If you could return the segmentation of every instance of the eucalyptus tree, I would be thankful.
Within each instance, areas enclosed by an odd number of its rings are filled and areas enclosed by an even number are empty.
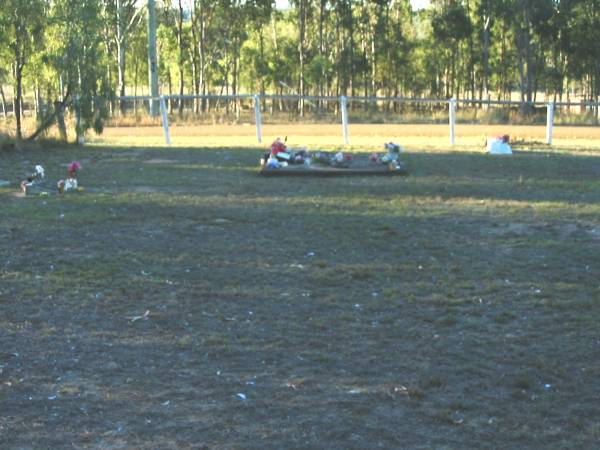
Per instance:
[[[491,0],[481,0],[477,11],[479,16],[482,35],[482,65],[481,90],[487,99],[489,96],[489,72],[490,74],[489,60],[490,38],[492,21],[493,17],[491,5],[490,6]]]
[[[212,54],[210,44],[212,42],[211,37],[216,7],[215,2],[211,0],[192,0],[191,17],[192,48],[193,58],[193,65],[195,77],[194,84],[195,93],[198,95],[205,95],[208,91],[208,68],[212,60]],[[203,99],[200,105],[197,104],[195,108],[205,111],[208,103]]]
[[[157,16],[158,27],[156,32],[157,36],[157,65],[158,75],[161,81],[167,84],[167,92],[169,96],[174,95],[174,71],[177,72],[178,62],[178,53],[176,25],[177,21],[176,14],[169,3],[164,3],[158,11]],[[169,102],[169,112],[172,112],[175,103],[172,98]]]
[[[235,94],[239,93],[240,63],[241,49],[244,43],[248,38],[248,34],[246,30],[246,23],[245,8],[242,0],[215,0],[217,7],[215,20],[214,24],[218,32],[213,35],[214,39],[213,43],[216,47],[214,50],[218,56],[219,75],[221,84],[221,92],[225,91],[226,94]]]
[[[338,0],[333,4],[335,42],[333,50],[334,60],[333,62],[336,68],[336,80],[335,95],[349,94],[354,95],[355,82],[355,70],[356,66],[354,54],[355,50],[354,19],[351,0]]]
[[[449,59],[448,64],[445,70],[446,75],[445,92],[446,97],[459,95],[459,73],[458,69],[459,61],[459,47],[460,43],[471,35],[472,31],[472,23],[465,7],[460,1],[452,1],[441,5],[434,13],[431,20],[434,38],[439,46],[446,49],[449,55]]]
[[[325,89],[329,89],[332,65],[331,62],[327,56],[330,52],[331,48],[331,42],[329,28],[329,18],[331,14],[331,0],[319,0],[318,27],[317,25],[318,35],[318,57],[314,58],[313,69],[314,77],[319,88],[318,94],[322,96],[325,94]]]
[[[47,11],[49,7],[48,2],[44,0],[4,0],[0,13],[0,39],[4,40],[4,45],[7,45],[12,75],[13,93],[13,109],[16,125],[15,135],[18,142],[22,139],[23,78],[25,70],[32,56],[43,47],[44,39],[44,33],[47,22]]]
[[[175,38],[176,46],[172,51],[172,57],[176,62],[178,85],[178,95],[183,96],[185,92],[185,84],[187,61],[194,61],[190,57],[190,45],[191,41],[190,30],[190,21],[193,10],[190,6],[189,2],[182,0],[169,0],[164,2],[165,17],[169,23],[166,25],[170,27]],[[181,116],[183,112],[184,101],[180,98],[177,103],[178,105],[178,112]]]
[[[517,52],[519,68],[520,88],[520,95],[523,113],[531,110],[531,103],[534,99],[534,93],[537,89],[538,79],[545,67],[541,45],[543,41],[548,38],[550,21],[555,13],[554,6],[554,0],[514,0],[517,13],[513,15],[516,32],[516,40],[515,45]]]
[[[7,117],[7,111],[6,98],[4,90],[3,85],[8,78],[8,70],[4,69],[5,68],[0,67],[0,106],[2,110],[2,116],[5,120]],[[0,64],[6,59],[0,54]]]
[[[189,3],[183,0],[169,0],[164,3],[164,16],[166,20],[165,25],[170,28],[170,32],[174,36],[176,45],[172,50],[170,55],[176,62],[178,85],[178,95],[183,96],[185,92],[185,86],[186,64],[189,60],[191,36],[190,35],[190,17],[192,13]],[[183,112],[184,101],[180,98],[177,103],[178,105],[178,112],[181,116]]]
[[[102,26],[100,4],[95,0],[53,0],[48,13],[47,44],[43,52],[43,59],[47,62],[47,66],[55,75],[55,79],[63,79],[65,86],[64,96],[58,87],[54,89],[60,93],[59,100],[55,101],[54,109],[48,113],[37,129],[28,139],[34,139],[42,133],[56,120],[66,139],[66,135],[62,115],[66,109],[70,109],[76,116],[76,133],[79,138],[86,129],[92,128],[101,133],[107,112],[105,101],[113,95],[104,70],[104,57],[102,43]]]
[[[244,6],[244,14],[246,18],[248,26],[256,40],[254,43],[258,51],[253,53],[251,63],[253,67],[253,72],[256,78],[255,80],[259,87],[259,93],[264,95],[266,88],[266,83],[269,73],[266,32],[270,23],[274,10],[275,3],[274,0],[247,0]]]
[[[565,32],[564,48],[569,53],[568,68],[569,74],[574,78],[580,80],[582,87],[582,92],[586,99],[597,101],[600,94],[600,48],[599,44],[600,40],[600,4],[595,0],[578,0],[571,3],[570,15]]]
[[[422,70],[419,66],[419,56],[416,52],[416,31],[412,21],[412,9],[409,0],[399,0],[390,4],[388,12],[389,20],[382,40],[381,61],[378,67],[379,76],[382,83],[386,88],[388,96],[397,96],[405,94],[409,91],[413,94],[422,89],[422,81],[420,81]]]
[[[137,0],[101,0],[104,4],[104,8],[107,24],[108,36],[110,36],[116,49],[116,58],[118,77],[118,92],[119,96],[126,96],[126,58],[130,35],[135,28],[140,24],[144,12],[144,8],[138,6]],[[121,108],[124,112],[125,104],[121,101]]]
[[[300,96],[304,96],[307,92],[306,79],[306,67],[308,60],[309,42],[310,36],[308,32],[309,24],[313,11],[313,0],[292,0],[291,4],[295,7],[295,12],[297,16],[297,29],[298,35],[297,39],[298,45],[298,78],[297,91]],[[300,99],[298,103],[299,112],[301,116],[304,114],[304,100]]]

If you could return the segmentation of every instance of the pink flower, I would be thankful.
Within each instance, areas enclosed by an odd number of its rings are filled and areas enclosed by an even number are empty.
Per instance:
[[[81,167],[80,163],[79,163],[75,161],[73,162],[71,162],[68,166],[68,172],[77,172]]]

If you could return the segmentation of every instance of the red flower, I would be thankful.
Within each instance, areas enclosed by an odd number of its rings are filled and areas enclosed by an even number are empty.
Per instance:
[[[81,167],[80,163],[79,163],[75,161],[69,164],[67,170],[71,173],[77,172]]]

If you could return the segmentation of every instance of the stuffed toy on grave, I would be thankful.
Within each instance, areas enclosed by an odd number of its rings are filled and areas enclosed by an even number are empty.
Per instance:
[[[270,151],[264,155],[263,159],[261,159],[261,165],[271,169],[283,167],[286,167],[291,164],[310,164],[310,156],[307,151],[303,148],[296,150],[286,147],[287,136],[283,142],[279,137],[271,144]]]
[[[401,146],[393,142],[389,142],[384,144],[384,149],[388,152],[381,156],[375,152],[369,156],[369,161],[374,164],[382,164],[387,165],[390,170],[397,170],[401,168],[399,159],[400,153],[404,150]]]
[[[80,190],[78,183],[78,173],[81,168],[81,164],[75,161],[69,164],[67,168],[67,175],[66,179],[62,179],[57,182],[57,188],[59,193],[61,194],[66,192]]]

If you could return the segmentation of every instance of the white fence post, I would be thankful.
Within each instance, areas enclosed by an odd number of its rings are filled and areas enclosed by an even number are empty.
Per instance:
[[[554,109],[554,103],[548,103],[547,106],[547,113],[546,136],[546,142],[548,145],[552,145],[553,131]]]
[[[262,143],[262,135],[261,114],[260,101],[260,97],[259,95],[255,95],[253,96],[254,102],[255,121],[256,129],[256,134],[258,144]]]
[[[455,146],[455,134],[456,114],[456,110],[457,102],[456,98],[449,99],[449,126],[450,144]]]
[[[171,141],[169,128],[168,121],[166,104],[164,96],[160,96],[160,107],[162,118],[163,129],[165,140],[166,145],[171,145]]]
[[[348,122],[347,101],[347,97],[345,96],[341,96],[340,99],[341,113],[342,117],[343,137],[343,143],[347,145],[348,143],[349,145],[348,126]]]

